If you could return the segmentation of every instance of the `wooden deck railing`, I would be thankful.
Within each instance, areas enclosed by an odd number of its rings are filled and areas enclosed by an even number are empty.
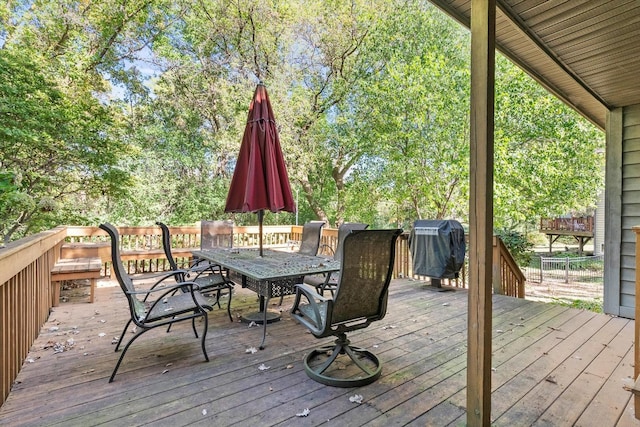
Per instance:
[[[579,232],[587,232],[592,233],[594,230],[594,216],[587,216],[585,217],[555,218],[541,218],[540,223],[540,231]]]
[[[505,245],[499,237],[494,236],[493,241],[493,268],[492,272],[493,282],[493,292],[496,294],[507,295],[521,298],[525,298],[525,276],[513,258],[513,257]]]
[[[60,255],[60,247],[66,235],[66,228],[60,227],[11,243],[0,251],[0,405],[4,402],[32,344],[37,337],[43,324],[47,320],[52,303],[52,293],[50,271]]]
[[[102,258],[107,273],[111,258],[108,238],[105,232],[96,227],[80,227],[71,226],[58,228],[11,243],[0,251],[0,406],[4,401],[19,371],[30,347],[48,316],[52,303],[51,269],[65,250],[71,250],[75,257],[83,257],[84,253]],[[169,268],[162,250],[161,232],[159,227],[119,227],[123,256],[130,272],[135,273],[163,270]],[[524,276],[500,240],[494,238],[494,292],[524,298]],[[271,247],[293,247],[292,243],[301,240],[302,226],[264,226],[264,245]],[[191,256],[191,250],[199,247],[200,231],[199,225],[182,227],[171,227],[173,247],[184,260]],[[394,277],[411,277],[422,281],[425,277],[413,274],[407,232],[397,240]],[[239,247],[249,247],[258,245],[258,226],[234,228],[234,244]],[[322,231],[321,251],[329,257],[337,244],[337,230],[329,228]],[[464,288],[468,282],[466,265],[462,270],[459,278],[444,283]]]

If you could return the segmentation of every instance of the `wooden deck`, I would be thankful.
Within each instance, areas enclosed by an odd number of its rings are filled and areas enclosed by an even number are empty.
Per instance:
[[[0,425],[88,426],[93,425],[201,425],[205,426],[248,425],[262,426],[283,425],[387,426],[392,425],[465,425],[466,339],[467,292],[463,290],[440,292],[417,281],[397,280],[392,283],[387,318],[349,336],[353,342],[376,351],[385,365],[380,381],[358,389],[342,389],[325,386],[308,379],[301,364],[302,355],[313,346],[332,340],[317,340],[284,314],[282,321],[269,325],[266,349],[252,354],[246,350],[259,345],[262,329],[238,322],[230,323],[223,309],[212,312],[207,343],[211,361],[206,363],[188,324],[176,325],[169,334],[157,329],[141,337],[130,349],[113,384],[107,382],[118,356],[113,350],[112,338],[119,335],[128,314],[118,287],[98,287],[95,303],[63,303],[54,309],[32,349],[6,403],[0,409]],[[549,425],[616,426],[640,425],[633,417],[633,400],[628,389],[633,383],[633,321],[554,305],[495,295],[493,313],[493,372],[492,418],[497,426]],[[235,315],[257,308],[255,294],[239,288],[232,304]],[[362,403],[350,402],[350,396],[362,395]],[[65,351],[56,353],[57,343],[65,345]],[[289,296],[283,307],[288,308],[292,302]],[[307,417],[296,416],[308,408]]]

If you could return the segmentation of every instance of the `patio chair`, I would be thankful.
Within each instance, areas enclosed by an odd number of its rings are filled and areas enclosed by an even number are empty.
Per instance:
[[[180,270],[170,272],[158,279],[151,289],[147,290],[136,289],[121,260],[119,245],[119,233],[113,225],[105,223],[98,226],[108,233],[111,239],[112,270],[115,274],[119,284],[127,299],[130,312],[130,318],[127,322],[118,340],[114,351],[118,351],[129,326],[133,322],[136,326],[136,331],[124,348],[110,377],[109,382],[112,382],[127,351],[133,342],[144,333],[155,328],[189,320],[191,320],[194,335],[198,338],[195,321],[198,317],[203,319],[203,330],[201,340],[201,345],[205,360],[210,361],[205,346],[205,341],[208,328],[208,321],[207,312],[213,308],[201,293],[197,291],[198,285],[193,282],[185,281],[163,286],[165,280],[178,277],[185,272]],[[175,293],[179,288],[183,291]]]
[[[211,221],[201,221],[201,249],[203,250],[217,248],[232,248],[233,244],[233,235],[234,223],[230,220],[215,220]]]
[[[323,221],[311,221],[304,224],[302,234],[301,240],[299,244],[299,248],[297,252],[303,255],[316,256],[320,247],[322,228],[327,224]],[[285,295],[281,295],[279,305],[281,306]],[[303,280],[302,276],[299,280]]]
[[[332,273],[328,278],[324,275],[313,275],[305,276],[304,283],[315,287],[318,293],[323,295],[325,290],[329,290],[333,296],[333,294],[337,286],[338,280],[338,273]],[[344,240],[348,234],[355,230],[363,230],[367,228],[369,224],[361,223],[343,223],[338,229],[338,239],[335,251],[333,251],[333,259],[339,261],[342,255],[342,247]]]
[[[305,255],[316,256],[320,245],[322,228],[326,225],[324,221],[311,221],[304,224],[302,234],[302,236],[298,253]]]
[[[314,380],[327,385],[339,387],[353,387],[362,386],[374,382],[381,374],[382,366],[377,356],[365,349],[351,346],[345,333],[368,327],[371,322],[382,319],[386,313],[388,290],[394,264],[396,240],[402,230],[368,230],[354,231],[346,237],[343,243],[339,281],[333,298],[327,298],[317,293],[314,287],[303,284],[295,285],[296,297],[291,312],[292,318],[307,328],[317,338],[323,338],[332,335],[336,337],[335,344],[309,351],[304,360],[305,370],[308,376]]]
[[[218,307],[221,308],[220,300],[224,295],[228,296],[227,307],[227,311],[230,321],[233,321],[230,309],[233,290],[233,282],[230,281],[221,267],[210,263],[204,260],[198,259],[191,261],[188,267],[184,269],[180,269],[173,255],[171,245],[171,233],[167,225],[161,222],[155,222],[162,229],[163,243],[163,249],[170,266],[173,271],[180,271],[176,277],[179,282],[190,281],[195,282],[198,286],[201,293],[207,295],[215,293],[216,297],[215,302]],[[227,238],[228,234],[224,234],[225,238],[216,239],[211,230],[220,228],[215,224],[208,224],[216,222],[231,223],[231,236],[233,231],[233,222],[227,221],[202,221],[208,223],[205,228],[203,224],[203,230],[206,230],[207,236],[206,240],[208,249],[212,247],[213,242],[232,241]],[[222,224],[222,229],[226,232],[228,224]],[[188,293],[188,286],[182,289]]]

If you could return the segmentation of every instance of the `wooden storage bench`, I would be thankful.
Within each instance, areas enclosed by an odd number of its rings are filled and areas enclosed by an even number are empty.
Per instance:
[[[90,279],[90,303],[94,302],[96,283],[97,279],[101,277],[101,261],[99,257],[93,257],[91,258],[60,259],[54,266],[51,272],[51,281],[53,289],[52,296],[52,306],[58,306],[59,304],[61,281],[70,280]]]

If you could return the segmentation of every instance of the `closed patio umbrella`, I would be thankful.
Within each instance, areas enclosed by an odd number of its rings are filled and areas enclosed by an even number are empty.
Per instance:
[[[295,212],[296,208],[292,195],[285,163],[282,153],[274,116],[265,85],[261,82],[257,86],[252,100],[250,104],[247,122],[241,144],[238,159],[230,186],[226,203],[225,212],[254,212],[258,213],[260,257],[263,255],[262,229],[264,210],[269,210],[274,213],[282,211]]]

